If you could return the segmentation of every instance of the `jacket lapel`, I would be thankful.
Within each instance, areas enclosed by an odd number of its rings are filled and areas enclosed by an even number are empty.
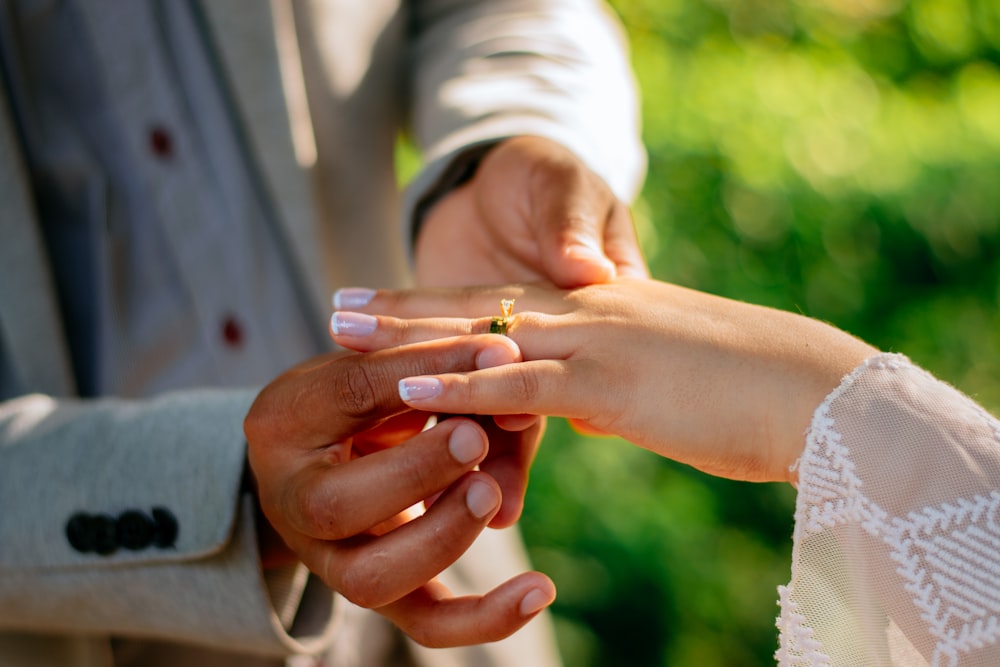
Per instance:
[[[320,250],[316,244],[318,219],[311,190],[310,173],[310,150],[314,150],[302,91],[295,88],[301,81],[301,69],[290,24],[291,10],[286,0],[247,2],[243,0],[214,0],[201,3],[201,10],[220,58],[223,74],[226,78],[245,132],[249,150],[259,169],[265,191],[264,196],[282,227],[305,287],[321,283],[323,269]],[[323,312],[328,311],[327,296],[310,291],[310,295]],[[297,133],[294,138],[287,99],[291,99]],[[283,72],[292,83],[283,85]],[[276,17],[278,29],[288,27],[287,31],[276,31]]]
[[[16,137],[5,92],[0,87],[0,265],[2,272],[0,279],[0,362],[11,364],[12,368],[0,372],[0,380],[10,374],[14,387],[0,387],[1,392],[41,392],[62,396],[75,393],[62,323],[58,314],[55,293],[48,267],[48,260],[38,230],[22,164],[20,147]]]
[[[309,285],[319,284],[323,269],[317,244],[317,219],[310,188],[308,164],[301,165],[296,157],[278,57],[272,7],[266,1],[214,0],[201,5],[218,52],[247,136],[248,147],[259,168],[265,200],[272,208],[306,288],[315,307],[327,310],[327,296],[308,289]],[[38,231],[5,92],[0,91],[0,240],[0,267],[4,268],[0,286],[0,335],[12,368],[0,373],[4,377],[9,371],[18,385],[17,390],[42,391],[60,396],[74,393],[68,354],[46,256]],[[299,67],[297,60],[288,63],[290,49],[284,49],[287,66]]]

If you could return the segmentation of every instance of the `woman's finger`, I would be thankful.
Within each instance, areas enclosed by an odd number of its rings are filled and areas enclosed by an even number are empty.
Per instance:
[[[451,317],[406,319],[390,316],[337,311],[331,316],[330,331],[332,339],[342,347],[361,352],[369,352],[454,337],[494,333],[494,317],[468,318],[455,318]],[[504,336],[483,337],[477,341],[481,348],[476,360],[478,369],[499,363],[490,363],[491,358],[502,358],[504,364],[523,359],[567,358],[584,342],[589,334],[585,328],[572,326],[572,321],[562,316],[536,312],[518,312],[507,318]]]
[[[505,299],[515,299],[516,311],[531,310],[554,313],[567,312],[568,306],[563,300],[564,291],[540,285],[520,284],[519,285],[457,288],[428,288],[412,290],[372,290],[365,288],[342,288],[335,293],[332,299],[334,310],[362,312],[373,315],[391,315],[405,319],[436,317],[449,317],[472,318],[500,315],[500,300]]]
[[[468,318],[443,317],[408,319],[385,315],[373,315],[348,311],[335,311],[330,318],[329,331],[332,339],[341,346],[353,350],[366,352],[444,338],[481,333],[489,333],[489,318],[472,319]]]
[[[581,361],[537,360],[466,373],[455,373],[405,378],[399,382],[400,398],[409,406],[422,410],[486,415],[529,414],[557,416],[587,420],[594,416],[589,406],[596,392],[589,377],[591,364]]]

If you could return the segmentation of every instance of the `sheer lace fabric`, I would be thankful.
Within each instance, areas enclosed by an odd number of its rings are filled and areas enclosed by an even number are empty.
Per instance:
[[[920,369],[901,355],[881,354],[870,359],[848,376],[815,412],[800,462],[791,583],[779,589],[779,664],[790,666],[1000,666],[1000,423],[969,398]]]

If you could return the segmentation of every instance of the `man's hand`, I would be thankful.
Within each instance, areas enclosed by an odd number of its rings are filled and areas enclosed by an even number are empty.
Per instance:
[[[473,178],[441,199],[426,213],[416,243],[416,280],[422,286],[456,286],[546,281],[562,288],[606,282],[618,276],[647,277],[648,273],[638,245],[628,208],[611,191],[605,182],[572,153],[550,139],[523,136],[505,140],[486,155]]]
[[[262,391],[245,419],[249,460],[264,516],[293,554],[332,589],[358,604],[381,612],[417,641],[428,646],[466,645],[501,639],[519,628],[555,598],[552,582],[539,573],[523,573],[482,596],[455,598],[434,577],[461,556],[486,525],[511,525],[520,513],[528,469],[541,433],[537,425],[521,433],[487,433],[474,421],[463,418],[446,419],[428,430],[420,430],[429,415],[409,410],[398,397],[397,381],[406,375],[470,370],[518,359],[516,348],[503,340],[483,345],[482,341],[456,346],[432,342],[373,353],[330,355],[285,373]],[[430,498],[436,499],[424,515],[414,518],[406,510]]]

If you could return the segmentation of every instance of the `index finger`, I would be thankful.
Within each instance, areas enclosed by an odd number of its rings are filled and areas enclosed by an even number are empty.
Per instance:
[[[274,382],[261,392],[247,416],[244,427],[250,441],[282,443],[281,450],[314,449],[351,438],[354,434],[367,430],[408,409],[400,399],[397,388],[399,379],[409,376],[475,370],[477,356],[497,346],[504,348],[499,354],[509,354],[509,347],[502,341],[493,341],[485,336],[456,341],[429,341],[370,353],[339,356]]]

